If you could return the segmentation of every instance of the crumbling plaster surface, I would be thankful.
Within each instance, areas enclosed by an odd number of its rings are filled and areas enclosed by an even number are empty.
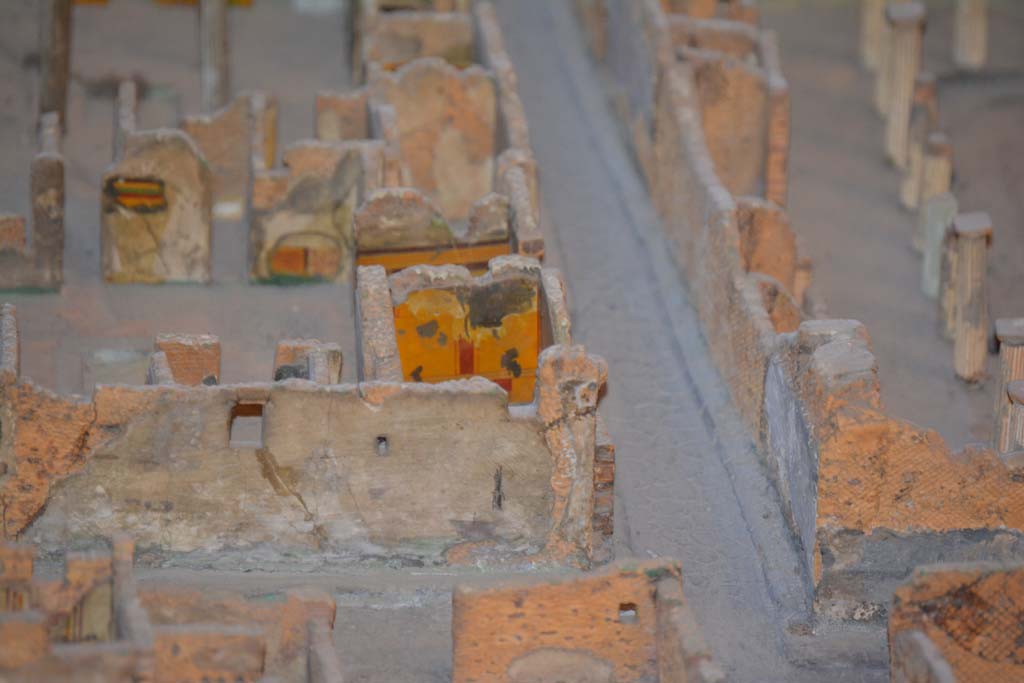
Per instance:
[[[195,553],[200,563],[205,553],[265,545],[280,551],[318,550],[355,559],[373,555],[408,556],[410,562],[442,563],[445,550],[462,540],[505,543],[538,550],[550,523],[552,462],[535,421],[510,419],[503,391],[481,380],[438,385],[376,385],[320,387],[296,379],[278,384],[213,387],[99,387],[96,396],[96,423],[83,455],[89,461],[80,473],[57,484],[42,514],[21,536],[50,550],[71,538],[105,536],[130,527],[139,545],[167,555]],[[228,447],[231,406],[247,395],[264,398],[264,449]],[[494,510],[495,471],[502,468],[503,505]],[[386,439],[386,454],[381,456],[378,436]]]

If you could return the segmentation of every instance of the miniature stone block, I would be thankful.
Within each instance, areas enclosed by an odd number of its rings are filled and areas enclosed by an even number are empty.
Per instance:
[[[213,335],[184,335],[167,334],[158,336],[155,345],[156,350],[165,354],[167,362],[176,383],[184,385],[215,385],[219,383],[221,356],[220,340]]]
[[[493,192],[474,203],[469,221],[462,224],[462,230],[457,230],[448,224],[436,206],[419,192],[409,188],[383,188],[372,193],[357,211],[354,220],[358,265],[383,265],[389,273],[415,265],[461,265],[475,272],[486,271],[489,259],[510,253],[509,218],[508,199]]]
[[[295,339],[278,342],[274,360],[274,380],[279,381],[291,378],[308,379],[323,384],[336,384],[340,382],[342,366],[342,352],[339,345],[325,343],[315,340]],[[322,363],[323,367],[318,366]]]

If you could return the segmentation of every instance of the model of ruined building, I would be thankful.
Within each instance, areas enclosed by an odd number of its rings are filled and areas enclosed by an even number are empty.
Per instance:
[[[128,80],[119,89],[114,124],[114,161],[104,174],[101,191],[101,238],[103,275],[108,282],[154,284],[180,282],[207,283],[211,277],[212,221],[212,176],[206,160],[190,136],[179,129],[136,130],[136,85]]]
[[[785,91],[772,36],[746,22],[732,22],[703,13],[698,3],[643,2],[576,3],[592,45],[605,46],[598,52],[627,137],[631,142],[678,263],[682,267],[713,358],[776,483],[785,516],[802,550],[806,595],[792,601],[795,608],[812,612],[819,629],[833,622],[870,625],[879,633],[895,588],[921,563],[984,558],[1004,562],[1024,558],[1024,479],[1016,462],[979,446],[954,455],[936,433],[887,416],[881,403],[877,365],[866,329],[855,321],[826,319],[810,285],[810,267],[783,211],[788,120]],[[649,74],[646,78],[616,79],[614,74]],[[875,635],[873,654],[884,642]]]
[[[897,589],[889,618],[889,646],[892,683],[947,683],[977,681],[1024,681],[1024,649],[1021,644],[1024,625],[1021,615],[1024,610],[1024,567],[988,564],[927,566],[915,571],[911,581]]]
[[[18,335],[13,307],[4,307],[0,414],[4,474],[0,491],[5,537],[27,539],[51,550],[77,539],[129,531],[157,557],[200,564],[214,553],[240,564],[252,549],[307,557],[307,562],[374,563],[377,557],[400,563],[457,564],[469,562],[589,565],[608,558],[615,456],[595,413],[597,397],[606,375],[604,362],[572,344],[562,279],[524,256],[492,261],[487,274],[475,280],[465,269],[420,267],[394,274],[389,284],[381,267],[361,269],[358,290],[360,383],[339,384],[342,360],[338,345],[295,339],[279,343],[271,381],[220,385],[220,343],[212,336],[163,335],[157,339],[146,386],[97,385],[91,400],[54,395],[19,375]],[[166,487],[172,471],[180,486]]]
[[[541,258],[543,252],[534,163],[516,83],[490,4],[479,3],[469,12],[388,12],[356,23],[367,85],[349,93],[320,93],[317,98],[317,140],[296,142],[284,152],[284,169],[256,172],[250,208],[250,263],[252,279],[267,282],[340,281],[352,276],[352,264],[385,266],[389,272],[417,264],[456,264],[482,273],[491,257],[517,253]]]
[[[274,681],[301,683],[341,683],[341,668],[331,639],[336,607],[330,595],[308,589],[295,590],[258,601],[228,590],[201,591],[154,581],[137,582],[133,568],[134,543],[119,536],[109,549],[65,553],[63,576],[53,581],[37,577],[32,547],[0,542],[0,643],[0,680],[15,682],[76,682],[117,683],[191,681]]]
[[[6,214],[0,215],[0,289],[27,289],[50,290],[60,289],[63,281],[64,217],[64,160],[59,150],[60,131],[57,113],[49,113],[41,116],[38,137],[39,150],[33,159],[30,169],[30,192],[31,208],[27,220],[23,215]]]
[[[727,680],[711,656],[683,593],[679,564],[664,561],[622,562],[608,569],[559,581],[516,580],[496,587],[459,587],[453,593],[453,683],[479,683],[485,681],[529,681],[533,680],[710,683]]]

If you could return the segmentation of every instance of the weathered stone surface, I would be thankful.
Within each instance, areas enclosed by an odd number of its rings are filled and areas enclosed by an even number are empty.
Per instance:
[[[132,134],[126,139],[124,155],[105,172],[101,192],[102,258],[104,278],[115,283],[209,282],[211,273],[212,208],[211,177],[209,167],[190,138],[179,130],[154,130]]]
[[[1024,606],[1024,570],[1019,566],[980,565],[937,565],[917,570],[910,581],[896,591],[889,621],[890,641],[896,643],[901,636],[916,633],[932,645],[920,647],[929,666],[918,669],[927,670],[930,676],[901,679],[926,683],[954,681],[1024,681],[1024,648],[1021,643],[1024,624],[1019,616]],[[893,671],[898,672],[909,668],[905,650],[892,648]]]
[[[15,383],[0,382],[0,517],[3,521],[3,538],[17,538],[45,505],[53,484],[69,474],[79,470],[85,465],[86,458],[82,452],[82,445],[94,420],[94,409],[90,403],[76,397],[63,397],[38,387],[29,381]]]
[[[176,383],[186,385],[216,385],[219,381],[221,357],[220,339],[212,335],[186,335],[164,334],[156,338],[155,349],[165,354],[168,366]]]
[[[186,117],[181,124],[182,130],[190,136],[209,165],[212,182],[213,211],[219,216],[235,219],[241,218],[249,185],[254,156],[260,159],[269,157],[272,165],[275,154],[274,148],[277,104],[275,99],[264,94],[245,93],[238,96],[228,105],[212,114]],[[262,102],[262,111],[257,113],[256,98]]]
[[[477,200],[471,208],[467,229],[462,238],[471,243],[509,240],[509,199],[503,195],[492,192]]]
[[[357,285],[356,306],[360,333],[359,337],[360,355],[359,377],[365,381],[401,382],[403,377],[401,359],[399,354],[391,294],[386,272],[381,266],[360,266],[357,271]]]
[[[27,535],[51,547],[67,539],[109,534],[129,524],[140,544],[158,553],[197,553],[262,545],[298,551],[314,549],[355,559],[367,553],[437,562],[445,549],[469,540],[542,546],[551,521],[551,458],[536,421],[509,419],[504,394],[495,385],[481,381],[432,386],[403,386],[374,406],[365,403],[356,386],[323,387],[293,380],[274,384],[212,387],[99,387],[96,393],[97,418],[94,437],[87,445],[88,463],[78,475],[61,483]],[[238,404],[262,403],[262,448],[230,448],[228,437],[232,414]],[[503,506],[496,510],[493,503],[496,471],[502,470]]]
[[[496,680],[523,683],[540,680],[587,681],[635,682],[658,679],[665,681],[683,680],[704,683],[722,680],[684,599],[678,565],[650,561],[637,563],[624,563],[604,572],[546,583],[521,581],[494,588],[457,587],[453,597],[453,681],[460,683]]]
[[[429,57],[440,58],[458,68],[464,68],[473,64],[473,27],[470,18],[465,14],[424,12],[401,12],[381,14],[374,23],[373,28],[364,38],[362,59],[365,64],[371,64],[388,71],[393,71],[418,58]]]
[[[454,246],[455,238],[451,229],[438,208],[419,191],[409,188],[384,188],[371,193],[356,212],[354,222],[356,243],[359,251],[378,251],[428,247],[442,248]]]
[[[489,74],[476,66],[461,71],[437,58],[425,58],[409,63],[393,74],[381,73],[370,82],[371,99],[392,106],[395,110],[403,176],[407,184],[427,193],[450,221],[467,219],[473,203],[492,190],[495,158],[497,100],[494,82]]]

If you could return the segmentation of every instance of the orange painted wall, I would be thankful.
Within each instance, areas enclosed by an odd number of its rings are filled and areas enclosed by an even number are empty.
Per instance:
[[[441,289],[422,290],[411,293],[406,300],[395,308],[396,330],[404,377],[408,381],[438,382],[474,376],[481,376],[496,382],[508,391],[512,403],[527,403],[533,399],[540,335],[537,284],[518,280],[513,283],[495,283],[492,287],[530,287],[529,297],[519,299],[520,306],[501,316],[500,325],[493,327],[474,324],[474,297],[467,295],[465,290]]]

